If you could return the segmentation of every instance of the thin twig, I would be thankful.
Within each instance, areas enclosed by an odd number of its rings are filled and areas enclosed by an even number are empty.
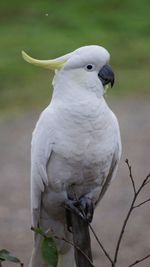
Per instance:
[[[150,178],[150,174],[149,173],[143,181],[137,192],[139,195],[139,193],[143,188],[143,187],[149,183],[150,181],[150,180],[147,180]]]
[[[56,239],[61,240],[69,244],[73,247],[80,251],[84,256],[90,263],[93,267],[95,267],[90,259],[77,245],[73,244],[74,243],[68,240],[63,237],[59,237],[55,235],[52,236]],[[50,229],[52,233],[52,231],[49,227],[48,229],[45,233],[41,228],[36,228],[32,226],[31,225],[31,230],[37,233],[45,238],[47,238],[49,237],[47,234],[49,231]],[[2,267],[1,264],[0,267]]]
[[[136,193],[136,188],[135,184],[132,173],[131,164],[130,166],[129,161],[127,158],[125,161],[127,165],[129,170],[129,174],[131,181],[134,193],[135,196]]]
[[[101,249],[107,258],[110,262],[111,263],[113,263],[113,261],[110,256],[109,254],[104,247],[104,246],[98,237],[95,231],[89,222],[88,225],[95,238]],[[86,216],[84,210],[82,210],[83,215],[86,219]]]
[[[92,226],[91,225],[90,223],[89,226],[89,227],[93,234],[100,247],[109,261],[110,261],[112,265],[113,261],[111,258],[111,257],[102,244],[94,230]]]
[[[128,266],[129,267],[131,267],[145,260],[150,257],[150,254],[148,254],[148,255],[138,260],[137,260]]]
[[[150,174],[145,178],[137,190],[136,189],[134,180],[132,172],[131,165],[130,166],[129,162],[127,158],[125,161],[127,164],[129,170],[129,174],[132,184],[134,192],[134,196],[132,201],[128,212],[122,226],[120,234],[118,240],[115,252],[114,259],[112,266],[113,267],[115,267],[118,257],[118,255],[121,243],[125,230],[127,224],[131,214],[134,209],[139,206],[149,201],[149,200],[143,202],[138,205],[134,205],[136,201],[139,194],[145,185],[149,182],[148,180],[150,176]]]
[[[117,261],[119,251],[121,242],[125,231],[125,229],[131,214],[133,210],[134,203],[135,203],[136,198],[135,195],[130,206],[129,210],[123,223],[123,226],[122,226],[120,234],[118,240],[115,251],[114,259],[112,267],[114,267]]]
[[[127,214],[122,226],[119,237],[117,243],[114,256],[114,260],[112,266],[113,267],[114,267],[116,263],[118,258],[118,254],[119,252],[120,246],[125,230],[127,224],[131,214],[133,210],[134,205],[138,194],[139,194],[140,190],[136,191],[134,179],[132,174],[132,170],[128,160],[127,158],[125,161],[127,164],[129,170],[129,174],[132,184],[134,192],[134,196],[130,206]]]
[[[134,207],[134,209],[139,207],[150,201],[150,198],[136,205],[134,205],[133,209]]]
[[[95,267],[93,263],[90,259],[80,248],[81,247],[76,246],[78,245],[72,244],[74,243],[70,241],[62,237],[62,238],[55,235],[54,238],[61,240],[69,244],[73,247],[80,251],[84,256],[90,263],[93,267]]]
[[[146,186],[149,182],[150,184],[150,179],[149,181],[148,179],[150,178],[150,174],[148,174],[146,178],[146,180],[148,180],[148,181],[145,182],[145,184]]]

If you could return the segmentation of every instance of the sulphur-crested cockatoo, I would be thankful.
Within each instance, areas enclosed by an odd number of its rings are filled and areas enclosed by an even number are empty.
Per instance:
[[[35,227],[40,227],[51,234],[61,238],[64,237],[69,240],[72,234],[68,231],[65,209],[65,204],[70,205],[71,208],[77,209],[74,205],[74,199],[77,199],[84,210],[88,220],[91,221],[92,217],[93,209],[102,197],[110,183],[111,180],[115,175],[121,153],[121,148],[120,133],[117,118],[105,102],[104,97],[105,85],[114,83],[114,74],[111,68],[108,64],[110,56],[107,50],[101,46],[93,45],[82,47],[61,57],[51,60],[38,60],[30,57],[24,52],[22,52],[23,58],[29,63],[55,71],[53,83],[54,90],[50,104],[42,113],[33,132],[31,154],[31,194],[32,222]],[[72,250],[68,244],[60,239],[56,240],[59,253],[59,259],[58,266],[65,267],[73,267],[73,261]],[[34,247],[30,263],[30,267],[43,267],[47,266],[42,259],[40,251],[40,236],[36,235]]]

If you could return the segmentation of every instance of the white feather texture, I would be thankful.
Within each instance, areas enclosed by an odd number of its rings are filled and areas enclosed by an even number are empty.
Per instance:
[[[121,154],[121,146],[120,133],[117,119],[106,103],[103,97],[104,91],[103,85],[98,76],[100,70],[109,60],[109,53],[103,47],[95,46],[87,46],[78,49],[71,53],[66,63],[63,68],[56,72],[53,82],[54,90],[50,105],[44,110],[40,117],[33,134],[31,156],[31,202],[33,221],[34,226],[40,226],[46,230],[49,229],[50,233],[62,237],[71,238],[71,234],[67,231],[64,204],[69,194],[73,192],[79,197],[84,195],[90,197],[95,205],[106,190],[112,178],[115,174]],[[68,256],[68,265],[66,259],[70,252],[70,247],[62,241],[57,241],[58,249],[60,254],[64,255],[64,259],[59,262],[60,267],[71,266],[71,260],[73,258]],[[35,245],[30,265],[30,267],[42,267],[47,266],[39,256],[40,252],[36,237]],[[94,71],[87,71],[86,65],[92,64]]]

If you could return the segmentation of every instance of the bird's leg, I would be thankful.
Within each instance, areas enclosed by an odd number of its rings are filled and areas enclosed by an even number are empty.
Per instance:
[[[71,227],[72,227],[71,216],[71,212],[75,213],[76,214],[82,218],[83,220],[84,218],[84,217],[82,213],[81,212],[78,207],[79,207],[79,202],[78,200],[74,200],[71,198],[69,196],[65,203],[66,212],[67,228],[69,232],[72,232]]]
[[[80,207],[80,208],[84,216],[89,223],[92,221],[94,212],[94,207],[93,203],[91,199],[85,196],[83,196],[79,199]]]
[[[70,215],[70,211],[73,212],[79,216],[84,220],[88,222],[91,222],[93,217],[94,209],[93,203],[91,199],[85,196],[81,196],[79,200],[74,200],[70,198],[68,198],[65,204],[66,204],[66,208],[67,222],[68,229],[70,232],[71,222]]]
[[[73,212],[79,216],[83,219],[85,219],[83,214],[81,210],[80,209],[80,201],[78,200],[73,200],[70,198],[68,198],[65,203],[66,209],[69,211]]]

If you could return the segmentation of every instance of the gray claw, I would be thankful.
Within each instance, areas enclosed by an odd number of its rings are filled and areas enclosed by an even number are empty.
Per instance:
[[[68,229],[70,232],[71,223],[70,212],[74,212],[76,214],[85,221],[87,221],[89,223],[91,222],[93,218],[94,208],[92,200],[88,198],[85,196],[84,196],[79,199],[80,200],[75,200],[69,199],[65,202],[66,210],[67,211],[69,211],[69,214],[67,214],[67,223]]]
[[[83,219],[85,220],[85,218],[83,214],[78,207],[79,207],[79,203],[80,205],[79,201],[70,200],[68,199],[65,204],[66,204],[66,209],[67,209],[73,212],[79,216]]]
[[[86,218],[86,219],[89,223],[91,222],[93,218],[94,208],[92,200],[88,198],[85,196],[84,196],[80,198],[80,207],[84,214]]]

